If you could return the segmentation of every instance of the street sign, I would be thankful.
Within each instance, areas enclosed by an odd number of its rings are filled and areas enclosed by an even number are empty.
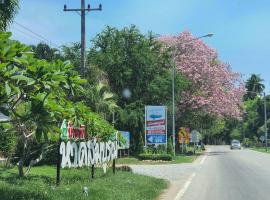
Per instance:
[[[167,110],[166,106],[146,106],[145,109],[145,141],[146,145],[157,144],[167,144]]]
[[[260,136],[259,140],[260,139],[263,143],[265,140],[265,136],[264,135]]]
[[[190,137],[190,142],[193,142],[198,143],[199,142],[201,138],[200,137],[200,133],[198,131],[194,130],[192,132],[191,130]]]

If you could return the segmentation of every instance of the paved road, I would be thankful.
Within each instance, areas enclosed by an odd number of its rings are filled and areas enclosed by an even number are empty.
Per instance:
[[[270,200],[270,154],[261,153],[249,150],[230,150],[228,146],[211,146],[202,165],[199,166],[197,170],[190,174],[184,185],[178,194],[176,199],[187,200],[196,200],[194,199],[203,200]]]

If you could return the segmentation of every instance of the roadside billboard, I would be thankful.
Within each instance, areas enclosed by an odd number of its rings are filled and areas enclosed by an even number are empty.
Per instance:
[[[166,106],[145,106],[145,143],[146,145],[157,144],[167,144],[167,110]]]
[[[123,141],[119,143],[119,145],[118,149],[129,149],[130,147],[130,132],[126,131],[119,131],[119,134],[121,134]]]

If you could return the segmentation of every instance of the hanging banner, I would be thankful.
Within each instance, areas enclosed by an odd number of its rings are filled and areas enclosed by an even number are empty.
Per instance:
[[[166,106],[146,106],[145,109],[145,143],[146,145],[157,144],[167,144],[167,110]]]

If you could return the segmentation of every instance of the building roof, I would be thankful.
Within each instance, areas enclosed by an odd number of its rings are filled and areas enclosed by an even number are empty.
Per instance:
[[[9,117],[0,112],[0,122],[7,121],[11,120],[10,119]]]

